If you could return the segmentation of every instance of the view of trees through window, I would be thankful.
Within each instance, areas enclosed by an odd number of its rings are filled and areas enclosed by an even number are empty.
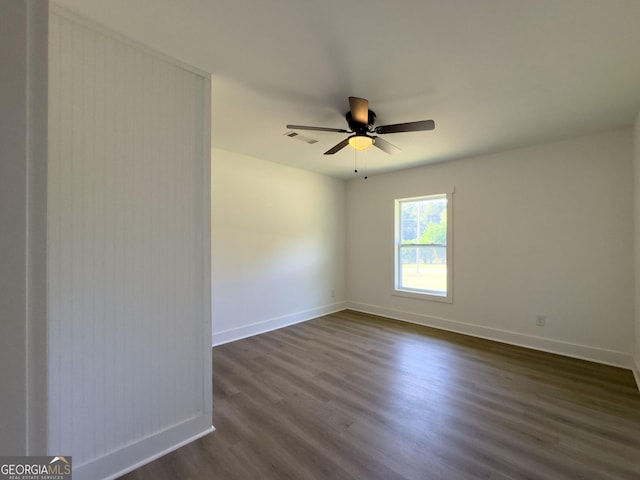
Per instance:
[[[437,295],[446,295],[447,289],[447,201],[446,194],[416,199],[404,200],[399,202],[399,226],[398,277],[397,288],[422,291]]]

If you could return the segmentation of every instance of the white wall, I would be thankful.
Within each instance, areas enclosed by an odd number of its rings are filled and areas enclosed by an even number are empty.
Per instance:
[[[625,129],[548,144],[417,168],[348,182],[348,297],[353,308],[434,326],[618,365],[630,366],[633,343],[633,255],[632,131]],[[455,186],[453,199],[454,271],[453,305],[393,296],[393,199],[441,191]],[[535,326],[535,314],[547,315],[547,327]]]
[[[635,368],[636,380],[640,389],[640,115],[639,113],[634,126],[634,223],[635,233],[634,237],[635,257]]]
[[[213,148],[212,155],[212,201],[213,343],[218,344],[312,318],[344,307],[345,293],[345,254],[346,234],[345,181]]]
[[[73,456],[75,479],[112,478],[212,430],[211,386],[210,199],[210,76],[184,67],[55,9],[50,24],[48,219],[49,377],[49,453]]]
[[[46,450],[46,307],[46,221],[47,99],[47,40],[48,2],[37,0],[0,0],[0,291],[0,416],[0,455],[43,455]]]

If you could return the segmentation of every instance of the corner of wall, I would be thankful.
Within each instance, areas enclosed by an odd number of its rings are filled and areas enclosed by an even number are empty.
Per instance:
[[[347,307],[347,302],[338,302],[320,307],[288,314],[278,317],[265,319],[249,325],[243,325],[229,329],[212,333],[212,346],[217,346],[235,341],[252,336],[264,333],[306,321],[343,310]]]
[[[0,224],[3,230],[0,236],[0,280],[2,287],[0,295],[0,363],[12,367],[0,369],[0,382],[2,386],[3,406],[0,416],[0,451],[4,455],[43,455],[46,451],[47,393],[46,320],[46,203],[47,109],[48,1],[29,0],[21,2],[0,2],[0,16],[4,21],[0,33],[0,61],[3,79],[0,91],[0,143],[2,147],[2,160],[0,164]]]
[[[633,131],[634,149],[633,153],[634,187],[634,249],[635,281],[634,293],[635,299],[634,305],[635,309],[634,315],[635,337],[634,366],[633,371],[639,390],[640,388],[640,217],[639,219],[640,211],[640,111],[635,121]]]

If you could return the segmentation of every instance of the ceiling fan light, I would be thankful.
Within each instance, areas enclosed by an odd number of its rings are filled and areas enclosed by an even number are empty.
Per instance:
[[[373,145],[374,139],[366,135],[355,135],[349,138],[349,142],[350,146],[357,150],[365,150]]]

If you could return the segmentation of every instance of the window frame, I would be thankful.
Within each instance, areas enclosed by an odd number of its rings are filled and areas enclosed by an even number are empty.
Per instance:
[[[452,188],[414,197],[399,198],[394,200],[394,279],[392,295],[430,301],[449,303],[453,303],[453,197],[454,189]],[[447,226],[446,262],[447,270],[447,290],[445,296],[430,290],[415,289],[404,287],[400,287],[402,278],[401,270],[402,266],[401,259],[401,250],[403,245],[408,245],[401,243],[401,207],[403,203],[414,201],[434,199],[446,198],[447,202],[447,208],[446,212]],[[425,246],[428,244],[416,244]]]

